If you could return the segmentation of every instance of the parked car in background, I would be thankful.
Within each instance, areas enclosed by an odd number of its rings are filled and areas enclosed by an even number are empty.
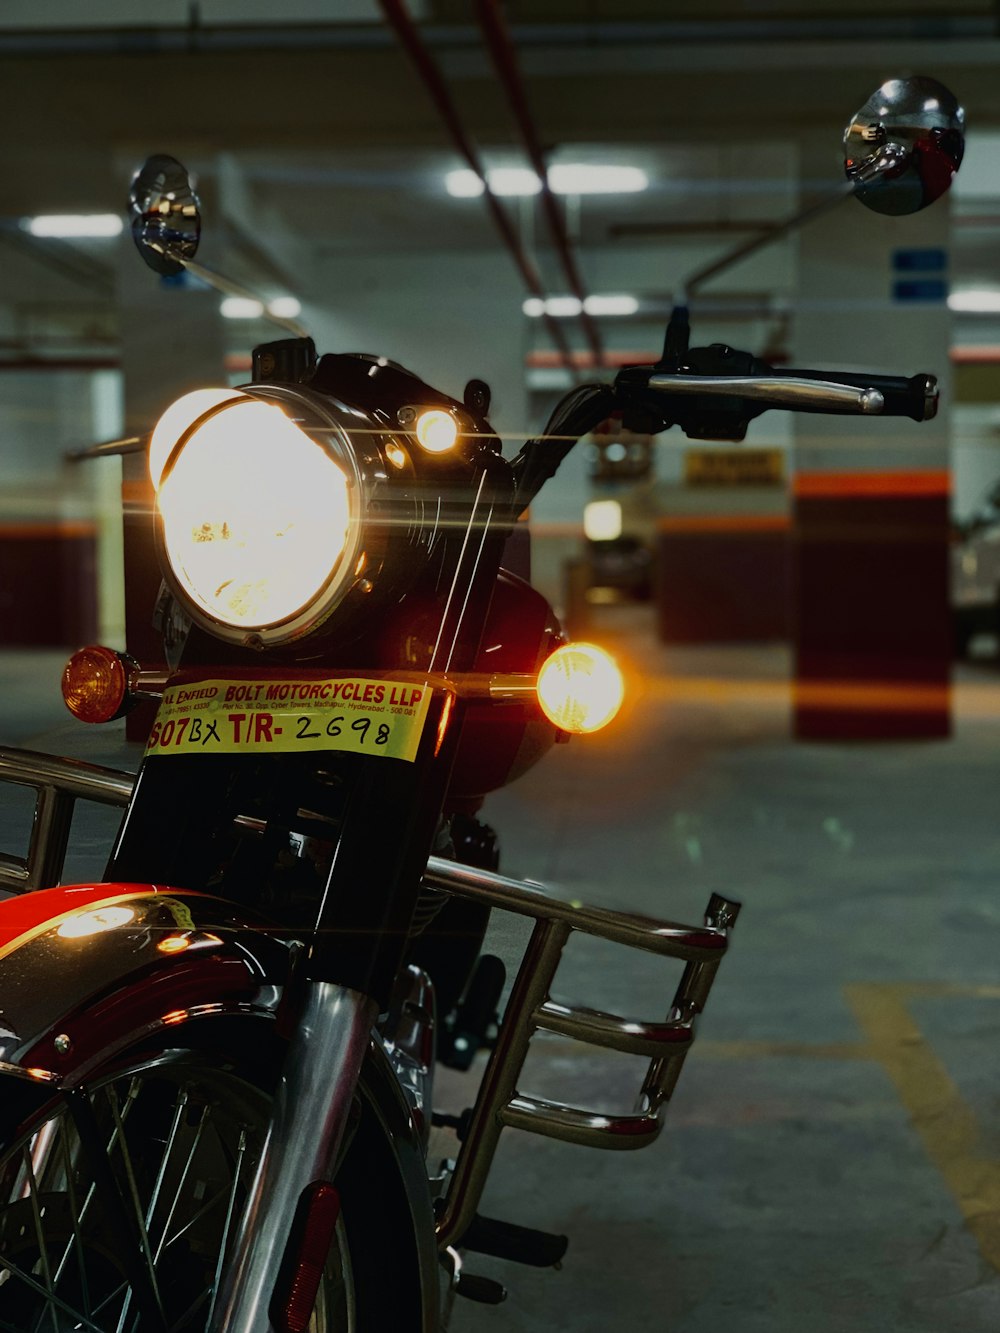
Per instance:
[[[952,551],[951,574],[951,595],[956,655],[967,656],[973,637],[982,633],[1000,637],[1000,481],[989,488],[974,515],[956,526]]]

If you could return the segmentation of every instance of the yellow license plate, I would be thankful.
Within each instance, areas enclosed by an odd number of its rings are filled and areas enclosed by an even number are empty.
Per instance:
[[[212,679],[173,685],[166,689],[144,752],[149,756],[205,754],[290,753],[333,750],[414,761],[431,701],[429,685],[361,678],[308,680],[286,679],[223,680]]]

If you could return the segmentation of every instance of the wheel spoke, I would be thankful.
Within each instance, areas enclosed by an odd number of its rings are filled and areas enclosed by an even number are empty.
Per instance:
[[[13,1277],[21,1281],[37,1294],[45,1299],[54,1317],[55,1309],[64,1312],[92,1333],[106,1333],[97,1324],[73,1308],[53,1291],[48,1290],[31,1275],[23,1270],[6,1256],[0,1256],[0,1269],[8,1271]],[[18,1333],[24,1333],[23,1329]]]
[[[39,1259],[45,1284],[50,1300],[55,1296],[41,1216],[37,1182],[35,1175],[30,1146],[26,1145],[23,1151],[23,1160],[30,1189],[29,1196],[39,1253]],[[59,1333],[58,1324],[54,1305],[50,1305],[49,1310],[52,1321],[54,1333]]]
[[[166,1241],[162,1244],[162,1251],[165,1252],[179,1240],[194,1226],[226,1197],[227,1190],[223,1189],[218,1192],[206,1203]]]
[[[213,1296],[213,1289],[207,1286],[194,1300],[180,1318],[171,1326],[170,1333],[180,1333],[190,1324],[206,1301]],[[206,1320],[202,1327],[208,1326]]]
[[[161,1234],[153,1260],[154,1264],[158,1262],[165,1246],[169,1230],[192,1164],[198,1149],[205,1124],[209,1117],[207,1108],[203,1108],[203,1113],[200,1119],[177,1185]]]
[[[62,1093],[63,1104],[16,1132],[0,1156],[0,1333],[183,1333],[200,1333],[211,1323],[240,1221],[247,1186],[255,1171],[268,1120],[268,1091],[227,1064],[213,1066],[203,1054],[167,1049],[149,1062]],[[314,1323],[324,1333],[357,1333],[349,1262],[338,1230],[340,1255],[331,1254]]]
[[[96,1307],[92,1313],[95,1318],[108,1306],[128,1292],[129,1284],[127,1280],[120,1284],[103,1299]]]
[[[73,1180],[74,1171],[67,1128],[67,1117],[61,1115],[58,1119],[63,1147],[68,1196],[74,1236],[66,1245],[55,1274],[54,1283],[58,1286],[75,1241],[78,1248],[78,1262],[82,1292],[86,1311],[94,1317],[128,1290],[128,1281],[122,1284],[102,1300],[95,1309],[91,1310],[87,1274],[86,1251],[83,1241],[83,1226],[97,1192],[96,1182],[91,1180],[81,1207],[76,1207],[76,1192]],[[120,1115],[116,1120],[106,1147],[106,1155],[109,1160],[134,1104],[139,1088],[139,1079],[132,1077]]]
[[[175,1105],[171,1126],[163,1151],[156,1179],[145,1216],[144,1231],[148,1234],[157,1205],[181,1122],[188,1100],[188,1091],[185,1087],[179,1094]]]
[[[120,1131],[123,1132],[125,1123],[137,1097],[140,1081],[136,1078],[132,1078],[124,1106],[115,1124],[107,1144],[105,1154],[109,1161],[118,1140]],[[79,1219],[82,1226],[97,1190],[96,1182],[91,1182],[81,1210]]]
[[[218,1295],[223,1270],[229,1246],[229,1239],[232,1222],[234,1216],[237,1196],[247,1143],[247,1129],[244,1125],[240,1131],[235,1165],[224,1226],[214,1278],[211,1302],[206,1323],[210,1325]],[[224,1152],[226,1147],[216,1129],[216,1133]]]
[[[166,1319],[155,1276],[148,1262],[143,1263],[143,1253],[148,1254],[148,1241],[136,1195],[134,1176],[129,1178],[133,1210],[131,1214],[106,1150],[91,1097],[81,1089],[70,1089],[64,1094],[85,1154],[104,1204],[104,1215],[116,1235],[118,1257],[131,1285],[128,1300],[134,1291],[139,1300],[145,1320],[151,1329],[166,1330]],[[124,1132],[119,1135],[124,1161],[131,1167]],[[107,1097],[108,1103],[117,1114],[117,1099]]]
[[[0,1318],[0,1333],[25,1333],[24,1328],[12,1325],[1,1317]]]
[[[67,1243],[55,1273],[54,1284],[58,1285],[75,1243],[81,1287],[81,1293],[85,1312],[88,1316],[92,1314],[87,1274],[86,1253],[84,1248],[81,1230],[82,1217],[77,1208],[77,1195],[74,1179],[74,1167],[66,1127],[66,1117],[62,1114],[58,1119],[59,1138],[63,1156],[67,1196],[73,1234],[72,1239]]]
[[[149,1224],[156,1206],[157,1198],[166,1170],[167,1163],[186,1100],[186,1091],[178,1101],[174,1116],[172,1128],[161,1162],[157,1180],[148,1209],[144,1216],[116,1091],[112,1083],[105,1090],[118,1134],[118,1141],[139,1234],[140,1243],[154,1300],[165,1323],[164,1307],[159,1289],[149,1236]],[[125,1323],[132,1300],[134,1288],[129,1288],[119,1318],[117,1333],[124,1333]]]

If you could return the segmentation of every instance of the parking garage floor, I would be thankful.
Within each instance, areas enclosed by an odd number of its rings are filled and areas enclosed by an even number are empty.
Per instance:
[[[806,744],[790,740],[787,654],[780,647],[671,649],[653,642],[639,613],[607,610],[598,631],[615,640],[630,672],[631,700],[625,716],[605,733],[558,748],[535,771],[488,803],[486,814],[504,834],[504,871],[551,883],[565,896],[696,922],[712,890],[743,899],[742,915],[658,1143],[639,1154],[598,1153],[506,1130],[483,1212],[571,1236],[562,1271],[538,1271],[468,1255],[467,1268],[502,1279],[510,1297],[498,1310],[459,1301],[453,1333],[606,1333],[610,1329],[680,1333],[996,1333],[1000,1318],[1000,664],[985,659],[962,668],[955,692],[956,736],[947,742]],[[0,654],[0,741],[126,766],[137,761],[117,726],[92,730],[61,718],[58,694],[59,653]],[[576,936],[559,977],[558,997],[637,1017],[663,1016],[677,977],[660,960]],[[521,1089],[600,1109],[628,1110],[642,1078],[642,1062],[553,1038],[537,1041]],[[495,921],[491,945],[512,965],[528,931],[521,921]],[[73,861],[76,876],[99,874],[103,835],[90,829]],[[472,1076],[442,1077],[439,1100],[459,1109],[472,1098]]]

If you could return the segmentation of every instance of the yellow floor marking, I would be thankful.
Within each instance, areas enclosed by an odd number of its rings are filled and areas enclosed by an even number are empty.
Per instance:
[[[896,989],[907,998],[968,997],[975,998],[1000,999],[1000,985],[980,984],[962,984],[951,982],[915,982],[897,986]]]
[[[983,1157],[978,1126],[972,1112],[909,1012],[908,1002],[915,999],[963,997],[1000,1000],[1000,986],[936,982],[912,983],[860,983],[847,986],[844,992],[867,1041],[818,1043],[744,1040],[696,1042],[697,1057],[721,1059],[789,1058],[879,1061],[887,1071],[932,1163],[940,1171],[987,1263],[1000,1271],[1000,1162]],[[559,1038],[545,1044],[582,1052],[587,1047]]]
[[[846,986],[845,994],[871,1046],[892,1080],[931,1160],[941,1173],[983,1255],[994,1268],[1000,1269],[1000,1163],[982,1157],[978,1125],[943,1065],[924,1038],[907,1007],[908,999],[937,995],[1000,996],[1000,988],[922,985],[865,984]]]

